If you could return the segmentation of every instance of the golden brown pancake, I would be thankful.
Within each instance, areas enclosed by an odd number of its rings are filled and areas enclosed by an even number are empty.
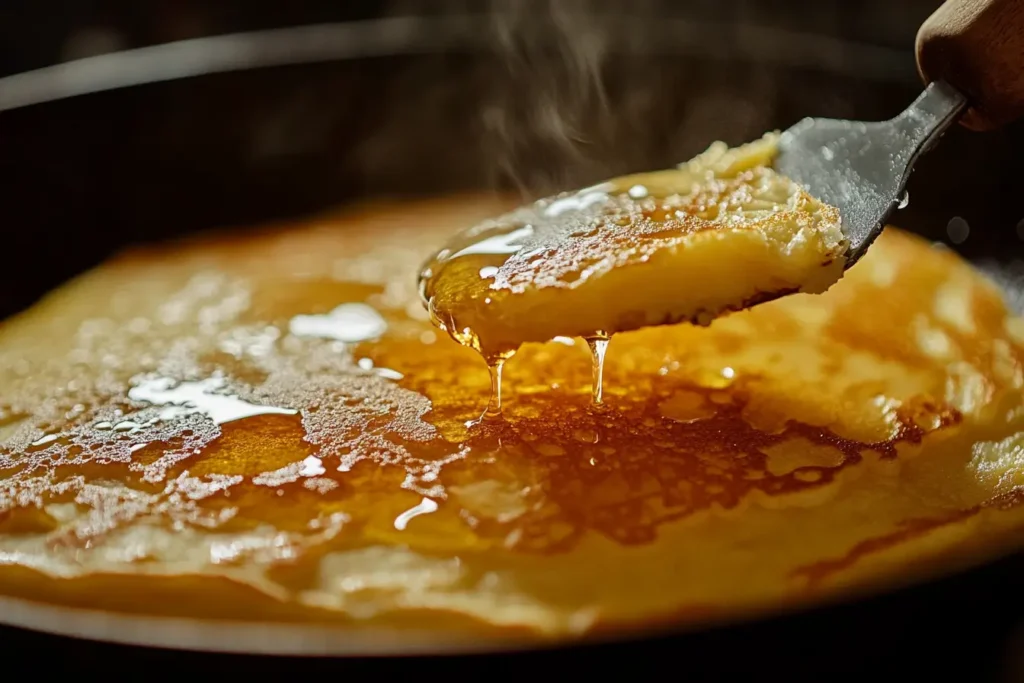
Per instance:
[[[439,201],[369,205],[302,223],[133,251],[75,280],[0,328],[0,594],[18,599],[0,607],[0,619],[60,630],[94,619],[62,608],[182,618],[186,631],[214,618],[271,625],[270,650],[301,626],[385,639],[344,638],[337,647],[409,649],[424,632],[440,644],[562,640],[659,624],[694,625],[829,600],[977,561],[1014,547],[1024,535],[1020,488],[1024,481],[1024,322],[1008,314],[998,292],[958,257],[890,227],[844,278],[823,295],[797,294],[719,319],[709,326],[659,326],[616,335],[605,372],[606,408],[590,406],[590,359],[583,343],[525,344],[507,364],[505,420],[467,428],[488,400],[488,375],[479,355],[435,331],[421,305],[413,273],[448,234],[510,208],[495,198],[453,198]],[[117,639],[168,640],[157,621],[102,632]],[[219,647],[246,632],[242,625],[216,628]]]

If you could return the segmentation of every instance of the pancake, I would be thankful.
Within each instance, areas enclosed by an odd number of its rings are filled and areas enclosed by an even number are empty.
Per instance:
[[[421,292],[435,323],[459,341],[480,351],[490,363],[511,356],[523,342],[545,342],[557,336],[601,337],[646,326],[684,321],[707,325],[717,316],[795,292],[822,293],[842,275],[847,243],[841,231],[839,211],[816,200],[797,184],[773,171],[770,164],[777,151],[778,134],[769,134],[760,140],[731,150],[720,141],[694,159],[674,169],[622,177],[589,188],[544,199],[464,231],[444,246],[422,270]]]
[[[0,620],[121,639],[227,649],[401,651],[560,642],[665,625],[689,627],[838,599],[973,563],[1015,547],[1024,535],[1024,322],[1008,313],[999,292],[956,255],[889,227],[860,262],[823,295],[796,294],[699,325],[657,326],[618,334],[605,371],[605,408],[590,406],[590,355],[581,340],[525,344],[505,366],[508,393],[503,420],[466,427],[488,400],[489,378],[480,356],[432,327],[412,274],[451,232],[512,208],[504,199],[456,196],[435,201],[369,204],[302,222],[131,251],[71,282],[0,327],[0,596]]]

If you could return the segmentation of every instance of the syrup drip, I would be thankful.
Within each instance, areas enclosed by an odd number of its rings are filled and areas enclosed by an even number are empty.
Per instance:
[[[491,385],[491,389],[489,401],[483,417],[486,419],[500,418],[502,411],[502,371],[504,363],[504,359],[488,365]]]
[[[505,362],[510,355],[488,362],[488,368],[490,379],[490,394],[488,403],[482,415],[476,419],[467,422],[465,426],[470,427],[486,422],[500,420],[502,416],[502,371]]]
[[[586,340],[590,349],[592,358],[592,405],[597,406],[603,405],[603,379],[605,358],[610,336],[602,332],[598,332],[595,336],[589,337]]]

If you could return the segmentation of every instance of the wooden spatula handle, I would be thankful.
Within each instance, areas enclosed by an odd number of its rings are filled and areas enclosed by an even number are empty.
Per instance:
[[[961,122],[974,130],[991,130],[1024,115],[1024,0],[947,0],[921,27],[917,35],[916,48],[919,71],[926,82],[945,80],[968,96],[971,106]]]

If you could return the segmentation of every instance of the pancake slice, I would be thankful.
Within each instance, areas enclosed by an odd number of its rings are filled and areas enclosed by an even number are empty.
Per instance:
[[[795,292],[822,293],[842,275],[846,245],[837,209],[819,202],[769,167],[777,146],[777,135],[730,150],[721,142],[679,168],[618,178],[593,187],[540,201],[475,226],[453,238],[425,267],[421,279],[422,295],[434,321],[461,343],[477,349],[490,362],[513,353],[523,342],[544,342],[557,336],[590,337],[680,321],[707,324],[717,316]]]

